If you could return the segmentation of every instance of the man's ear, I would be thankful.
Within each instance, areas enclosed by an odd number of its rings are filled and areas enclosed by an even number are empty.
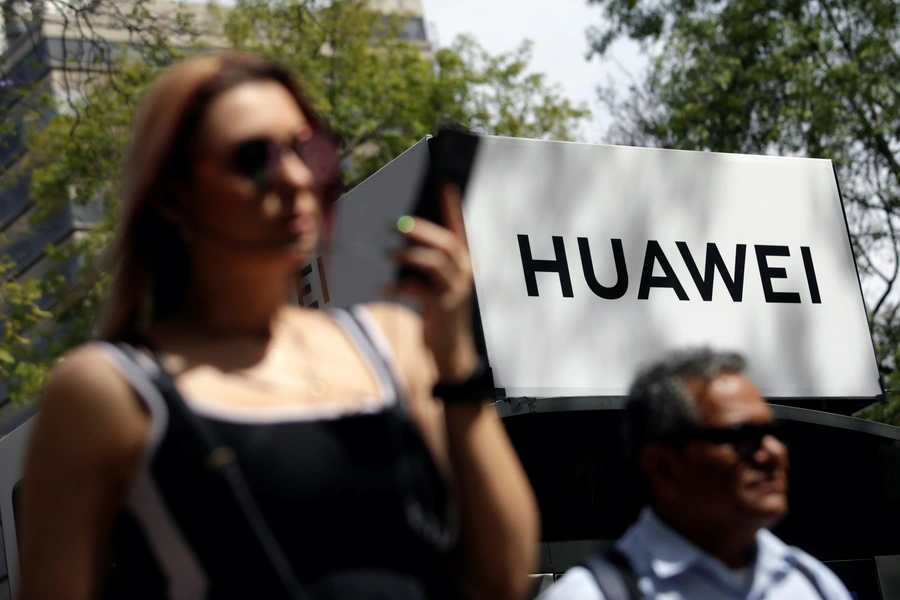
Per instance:
[[[681,486],[676,463],[677,458],[672,449],[655,444],[650,444],[641,451],[638,457],[638,464],[650,483],[656,498],[668,498],[678,494]]]

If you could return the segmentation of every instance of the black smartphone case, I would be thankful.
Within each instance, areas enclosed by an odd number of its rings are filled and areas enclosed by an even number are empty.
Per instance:
[[[412,216],[423,218],[438,224],[444,225],[439,202],[438,192],[442,184],[454,184],[460,191],[461,197],[465,199],[465,191],[476,156],[479,140],[479,135],[456,129],[441,129],[436,136],[428,139],[429,163]],[[425,281],[425,276],[413,270],[402,268],[398,271],[397,279],[412,278]]]
[[[438,197],[439,186],[444,183],[449,183],[457,186],[464,202],[467,184],[476,158],[480,137],[476,134],[456,129],[445,128],[439,130],[438,135],[428,140],[429,165],[421,186],[417,202],[412,215],[424,218],[439,224],[443,223]],[[487,354],[477,298],[477,293],[473,293],[472,301],[473,329],[477,352],[487,362]],[[425,275],[411,269],[399,269],[397,279],[412,278],[427,282]],[[494,397],[500,397],[506,392],[496,389]]]

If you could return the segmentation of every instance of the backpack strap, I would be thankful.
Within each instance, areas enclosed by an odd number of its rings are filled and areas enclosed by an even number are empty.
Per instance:
[[[615,547],[612,547],[602,553],[585,559],[580,565],[590,571],[603,595],[605,600],[640,600],[644,597],[638,586],[638,578],[628,558]]]
[[[819,597],[824,600],[828,600],[818,580],[815,575],[807,565],[802,562],[799,558],[794,557],[793,564],[796,569],[805,577],[816,591]]]
[[[219,475],[229,490],[234,501],[280,582],[289,600],[309,600],[309,596],[300,584],[287,558],[265,519],[235,458],[233,450],[222,442],[216,431],[194,413],[185,403],[172,378],[163,367],[155,350],[147,346],[157,368],[147,371],[153,383],[159,390],[170,410],[176,414],[187,427],[193,438],[190,442],[198,448],[207,468]],[[139,364],[140,351],[127,342],[120,342],[116,345],[128,356]]]

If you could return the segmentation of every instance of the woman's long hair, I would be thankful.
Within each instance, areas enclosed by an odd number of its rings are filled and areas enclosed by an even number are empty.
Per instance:
[[[185,300],[191,271],[188,250],[177,226],[163,216],[162,206],[174,206],[176,186],[189,182],[192,175],[194,139],[208,107],[215,98],[242,83],[273,80],[284,86],[294,98],[312,127],[330,135],[301,92],[293,77],[284,69],[253,54],[230,51],[203,55],[187,59],[169,68],[147,89],[136,111],[131,143],[125,163],[123,179],[123,208],[117,238],[109,252],[115,276],[97,331],[99,339],[122,340],[140,335],[145,326],[175,313]],[[320,180],[323,208],[328,226],[331,205],[341,192],[340,172],[335,168]]]

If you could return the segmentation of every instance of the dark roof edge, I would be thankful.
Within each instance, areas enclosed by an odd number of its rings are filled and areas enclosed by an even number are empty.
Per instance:
[[[580,397],[531,398],[507,398],[497,401],[495,405],[501,417],[510,417],[527,414],[601,410],[620,410],[624,407],[625,397],[584,396]],[[832,427],[875,435],[893,440],[900,440],[900,427],[885,424],[849,416],[809,409],[772,404],[773,410],[778,418]]]
[[[771,405],[778,418],[838,428],[875,435],[894,440],[900,440],[900,427],[854,417],[808,409],[776,405]]]

